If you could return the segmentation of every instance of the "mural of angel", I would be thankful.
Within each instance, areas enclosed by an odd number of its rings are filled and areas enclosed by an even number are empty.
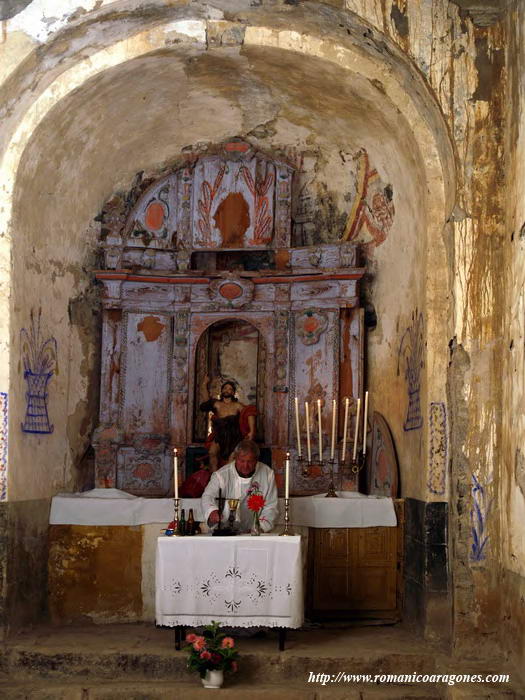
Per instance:
[[[356,165],[353,203],[342,238],[343,241],[350,241],[359,238],[365,242],[363,246],[369,256],[373,254],[374,249],[385,241],[393,224],[395,212],[392,186],[383,182],[380,178],[376,169],[371,167],[367,150],[361,149],[353,158]]]

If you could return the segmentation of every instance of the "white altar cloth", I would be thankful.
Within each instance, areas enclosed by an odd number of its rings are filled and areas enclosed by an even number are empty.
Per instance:
[[[166,525],[174,518],[173,498],[156,499],[137,497],[115,489],[95,489],[87,492],[70,494],[59,494],[52,499],[50,518],[50,524],[93,525],[139,525],[151,523],[160,523]],[[332,527],[349,528],[353,527],[396,526],[397,522],[392,499],[365,495],[353,492],[339,492],[340,498],[326,498],[319,496],[291,498],[290,509],[290,519],[292,524],[310,527]],[[189,509],[193,508],[195,520],[199,521],[203,518],[200,499],[181,499],[181,508],[185,509],[187,517]],[[283,522],[284,508],[283,499],[279,500],[280,516],[279,523]]]
[[[298,628],[303,624],[303,587],[300,536],[281,537],[274,535],[221,537],[201,536],[178,538],[161,536],[157,541],[156,574],[156,623],[165,626],[202,626],[214,620],[226,626],[245,627],[260,626]]]

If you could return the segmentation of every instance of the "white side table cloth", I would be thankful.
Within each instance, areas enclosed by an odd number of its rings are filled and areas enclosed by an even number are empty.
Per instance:
[[[200,626],[215,621],[227,626],[244,627],[261,626],[295,628],[302,626],[304,616],[303,590],[300,536],[280,537],[276,535],[220,537],[203,536],[177,538],[162,536],[157,540],[156,574],[156,623],[165,626]]]
[[[151,523],[168,524],[174,517],[174,508],[173,499],[158,499],[137,497],[115,489],[95,489],[84,493],[56,495],[52,500],[49,524],[95,525],[139,525]],[[292,525],[301,525],[311,527],[355,527],[396,526],[397,522],[392,499],[385,497],[367,496],[354,492],[338,492],[341,497],[336,499],[317,496],[290,499],[290,516]],[[203,521],[203,514],[200,499],[181,499],[181,508],[185,508],[187,517],[189,509],[193,508],[195,520]],[[283,523],[284,507],[283,499],[279,499],[280,518],[279,522]]]

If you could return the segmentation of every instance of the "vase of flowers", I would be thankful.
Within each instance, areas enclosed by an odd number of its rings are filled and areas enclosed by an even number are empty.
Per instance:
[[[265,504],[265,499],[261,493],[252,493],[247,500],[247,505],[250,510],[254,513],[254,518],[252,527],[250,533],[254,536],[259,536],[261,533],[260,514]]]
[[[225,671],[237,671],[238,652],[235,647],[233,638],[228,636],[221,632],[219,623],[213,621],[205,627],[202,635],[190,634],[186,635],[187,649],[189,651],[188,668],[199,673],[204,687],[209,688],[221,688]]]

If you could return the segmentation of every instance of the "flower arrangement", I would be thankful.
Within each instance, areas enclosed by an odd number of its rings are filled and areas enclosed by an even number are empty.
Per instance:
[[[186,636],[187,648],[189,652],[188,669],[199,672],[201,678],[205,677],[207,671],[237,671],[238,652],[235,647],[233,638],[228,636],[221,632],[219,622],[213,622],[206,626],[202,635],[190,634]]]
[[[247,505],[250,510],[254,512],[260,513],[265,504],[264,496],[260,493],[254,493],[248,497],[247,501]]]
[[[254,512],[254,520],[251,532],[252,535],[260,535],[261,530],[260,521],[260,514],[265,504],[265,500],[263,495],[259,492],[255,492],[250,494],[247,499],[247,505],[250,510]]]

